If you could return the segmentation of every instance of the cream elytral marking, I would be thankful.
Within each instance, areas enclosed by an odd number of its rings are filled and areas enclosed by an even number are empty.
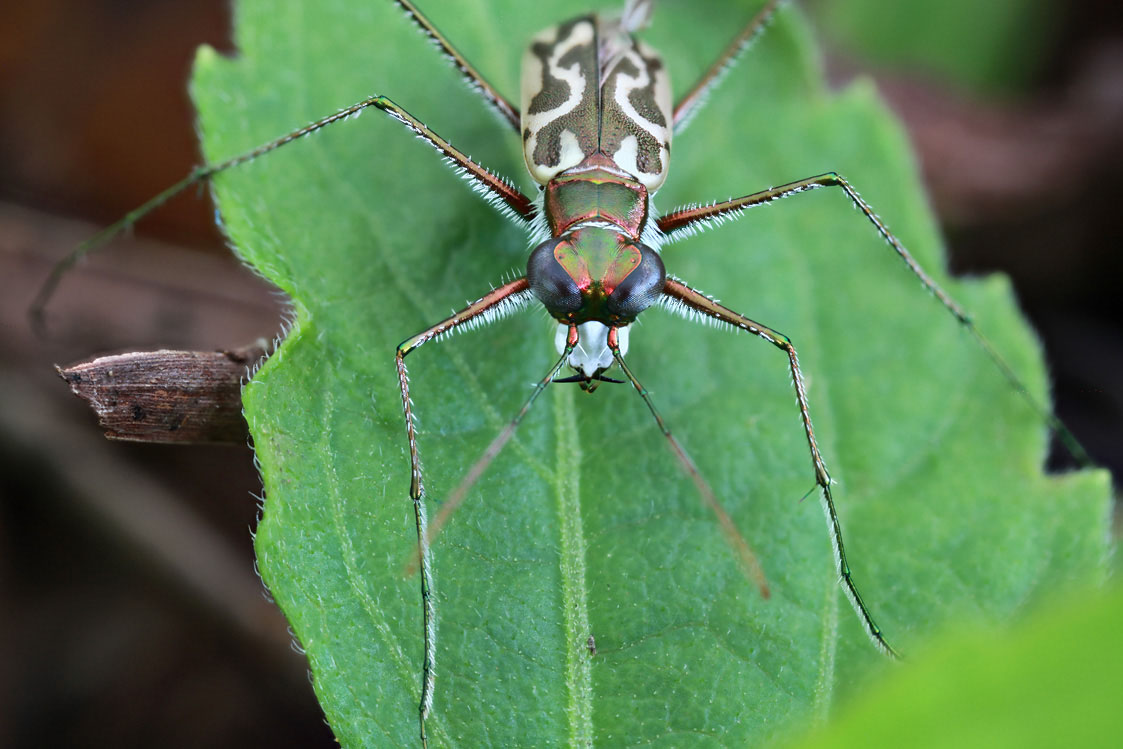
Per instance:
[[[622,58],[630,62],[640,72],[636,77],[615,71],[616,86],[613,100],[628,120],[650,134],[659,145],[659,157],[660,169],[655,172],[645,172],[635,163],[638,152],[638,142],[634,136],[625,139],[614,158],[617,163],[640,181],[653,194],[665,181],[669,156],[667,147],[671,141],[670,115],[672,103],[669,77],[664,68],[652,69],[643,58],[656,59],[658,54],[645,45],[638,43],[623,53]],[[633,92],[640,91],[652,85],[654,96],[653,104],[664,117],[664,126],[652,121],[637,111],[632,101]],[[633,148],[628,163],[620,160],[625,147]]]
[[[582,21],[573,25],[568,36],[560,39],[561,27],[549,28],[532,39],[532,45],[538,43],[552,45],[553,49],[545,69],[537,56],[530,50],[524,55],[521,87],[522,119],[524,132],[530,133],[523,146],[527,167],[534,179],[543,185],[559,173],[580,163],[585,155],[577,143],[576,135],[569,133],[571,139],[562,138],[562,153],[558,164],[552,166],[535,163],[532,155],[537,146],[539,133],[542,128],[576,109],[586,97],[589,84],[577,63],[563,68],[560,62],[573,48],[592,44],[595,38],[594,25],[588,21]],[[529,103],[544,90],[547,73],[568,85],[568,95],[565,101],[547,111],[536,113],[529,111]]]
[[[643,175],[638,165],[638,156],[639,148],[638,139],[633,135],[628,135],[620,143],[619,149],[612,156],[614,162],[620,166],[622,170],[630,176],[638,178],[647,186],[647,181],[653,181],[650,176],[645,180]]]

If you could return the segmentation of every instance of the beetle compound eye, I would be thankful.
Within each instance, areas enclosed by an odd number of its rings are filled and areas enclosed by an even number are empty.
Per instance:
[[[637,245],[641,253],[640,264],[620,282],[608,298],[606,305],[610,313],[623,321],[630,321],[654,303],[662,292],[666,279],[666,272],[659,254],[645,245]]]
[[[580,310],[583,303],[581,293],[576,282],[555,257],[555,250],[559,244],[565,243],[564,239],[552,238],[539,245],[529,257],[527,267],[527,279],[533,293],[555,319],[561,319]]]

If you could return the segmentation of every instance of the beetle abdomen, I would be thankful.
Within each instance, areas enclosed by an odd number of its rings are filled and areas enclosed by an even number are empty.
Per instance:
[[[525,162],[533,178],[542,184],[599,151],[653,192],[663,183],[667,172],[671,130],[671,95],[669,77],[658,54],[622,29],[618,21],[589,15],[544,30],[533,39],[524,57],[521,92],[522,131]]]

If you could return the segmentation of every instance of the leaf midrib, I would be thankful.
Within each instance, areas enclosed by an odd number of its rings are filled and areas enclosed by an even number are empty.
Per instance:
[[[559,561],[562,584],[562,602],[565,638],[568,736],[571,746],[593,746],[593,722],[592,718],[593,690],[590,657],[586,656],[581,644],[590,632],[588,590],[586,583],[586,543],[581,514],[581,465],[583,456],[579,437],[572,415],[575,409],[573,388],[556,388],[553,400],[556,441],[556,485],[560,547]]]

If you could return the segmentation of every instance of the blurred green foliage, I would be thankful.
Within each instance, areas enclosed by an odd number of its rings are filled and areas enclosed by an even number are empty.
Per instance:
[[[932,642],[907,663],[840,709],[838,716],[805,741],[797,742],[798,749],[834,749],[844,747],[911,747],[915,749],[1051,749],[1055,747],[1104,747],[1118,745],[1123,734],[1123,713],[1118,702],[1123,692],[1123,637],[1119,637],[1123,613],[1123,586],[1110,589],[1060,593],[1050,599],[1049,607],[1034,612],[1010,628],[962,625]]]
[[[1059,19],[1060,4],[1048,0],[817,0],[812,5],[819,32],[858,60],[944,79],[969,90],[985,94],[1015,93],[1041,72],[1042,56]]]

